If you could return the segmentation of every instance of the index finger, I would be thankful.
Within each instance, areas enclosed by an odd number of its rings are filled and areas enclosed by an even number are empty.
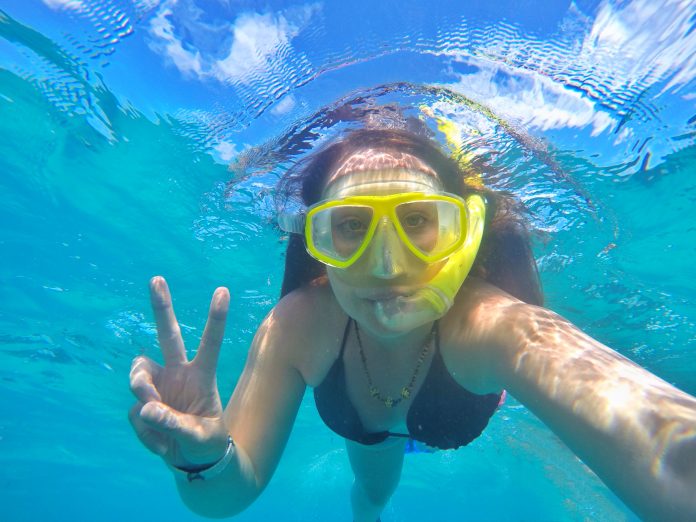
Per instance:
[[[213,373],[215,372],[226,323],[226,319],[229,308],[229,304],[230,296],[227,288],[221,287],[216,289],[212,298],[208,318],[198,350],[193,362],[202,369]]]
[[[186,357],[184,344],[181,335],[181,331],[175,316],[173,309],[170,291],[164,278],[160,276],[154,276],[150,282],[150,295],[152,308],[154,313],[157,326],[157,334],[159,343],[163,353],[164,359],[166,365],[175,364],[182,364],[186,362]]]

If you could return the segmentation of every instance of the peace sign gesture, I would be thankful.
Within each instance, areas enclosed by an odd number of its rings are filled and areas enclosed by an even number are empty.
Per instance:
[[[135,357],[130,374],[130,387],[138,402],[130,409],[129,418],[137,435],[146,447],[163,458],[168,464],[182,468],[194,467],[214,463],[224,455],[227,444],[228,432],[223,420],[223,412],[216,381],[216,370],[229,304],[229,291],[225,288],[218,288],[213,295],[205,328],[197,353],[192,361],[188,362],[180,328],[173,310],[171,297],[166,281],[159,275],[150,280],[150,298],[156,321],[158,338],[165,362],[164,367],[144,356]]]

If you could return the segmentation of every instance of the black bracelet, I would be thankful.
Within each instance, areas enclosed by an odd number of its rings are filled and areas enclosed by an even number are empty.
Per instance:
[[[182,468],[184,467],[170,466],[176,471],[186,474],[187,482],[192,482],[195,480],[205,480],[218,474],[224,469],[231,459],[235,445],[232,437],[228,435],[227,445],[225,453],[219,460],[211,464]]]

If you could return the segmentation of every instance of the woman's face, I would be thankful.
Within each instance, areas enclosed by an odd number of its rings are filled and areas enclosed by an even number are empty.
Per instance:
[[[346,313],[358,321],[362,327],[379,336],[395,336],[404,332],[394,329],[393,322],[389,320],[390,310],[396,310],[399,297],[408,297],[432,279],[445,262],[429,264],[416,257],[402,242],[389,218],[384,217],[379,223],[375,234],[363,255],[347,269],[327,267],[328,276],[334,293],[339,303]],[[434,174],[398,168],[387,168],[348,173],[332,177],[323,194],[323,199],[328,200],[367,195],[381,196],[410,192],[438,193],[443,190],[440,180]],[[422,241],[429,241],[426,236]]]

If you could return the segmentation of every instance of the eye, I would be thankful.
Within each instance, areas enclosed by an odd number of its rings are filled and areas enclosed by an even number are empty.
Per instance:
[[[427,217],[422,214],[418,213],[410,213],[402,218],[402,223],[405,227],[414,228],[421,227],[426,225],[428,221]]]
[[[364,232],[367,228],[364,222],[358,218],[352,217],[353,218],[345,218],[338,224],[338,228],[341,232],[346,233],[357,233]]]

